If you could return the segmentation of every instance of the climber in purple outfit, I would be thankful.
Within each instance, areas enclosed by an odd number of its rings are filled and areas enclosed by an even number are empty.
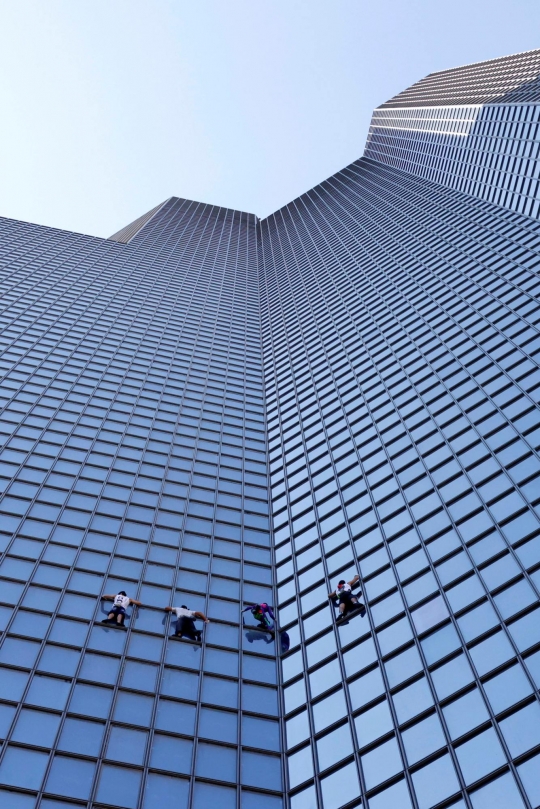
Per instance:
[[[257,628],[268,630],[274,630],[276,625],[276,620],[271,606],[266,603],[260,603],[262,604],[248,605],[242,611],[242,613],[250,611],[254,618],[258,623]]]

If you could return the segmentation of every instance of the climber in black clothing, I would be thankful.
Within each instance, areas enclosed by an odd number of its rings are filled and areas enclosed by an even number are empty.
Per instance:
[[[339,621],[344,619],[350,613],[359,610],[361,615],[365,615],[365,607],[352,592],[352,588],[359,580],[358,573],[349,583],[344,580],[340,580],[335,591],[329,594],[329,598],[333,599],[337,597],[339,600],[339,615],[336,620]]]

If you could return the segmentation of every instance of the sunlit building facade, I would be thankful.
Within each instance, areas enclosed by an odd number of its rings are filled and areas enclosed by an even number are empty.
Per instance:
[[[1,219],[2,310],[0,500],[0,805],[9,809],[160,809],[165,803],[180,809],[434,809],[536,809],[540,804],[540,251],[538,141],[540,50],[431,75],[375,111],[364,157],[262,221],[250,214],[172,198],[107,240]],[[261,600],[273,604],[291,645],[283,655],[271,635],[242,628],[241,607]],[[210,616],[201,645],[168,639],[172,623],[164,607],[183,603]],[[328,593],[357,573],[368,614],[338,627]],[[139,600],[123,631],[100,625],[108,610],[99,597],[122,590]]]

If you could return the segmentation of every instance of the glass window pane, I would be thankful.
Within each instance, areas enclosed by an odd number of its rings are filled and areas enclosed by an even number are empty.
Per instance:
[[[275,721],[244,715],[242,718],[242,744],[257,748],[279,752],[280,748],[280,743],[279,724]]]
[[[120,659],[115,657],[95,654],[87,652],[84,657],[80,677],[85,680],[99,682],[103,684],[114,685],[118,682],[118,674],[120,666]]]
[[[149,773],[146,782],[145,796],[143,804],[143,809],[162,809],[162,807],[167,805],[172,806],[176,809],[187,809],[188,805],[189,785],[189,781],[156,773]]]
[[[320,731],[337,721],[346,715],[347,711],[344,695],[342,689],[329,696],[313,706],[313,715],[316,733]]]
[[[540,778],[537,776],[540,771],[540,754],[524,763],[517,768],[519,776],[522,782],[531,803],[535,807],[540,805]]]
[[[101,770],[97,793],[97,800],[101,802],[125,809],[136,809],[142,772],[132,769],[122,768],[108,764],[104,764]]]
[[[199,676],[189,672],[176,670],[169,668],[164,668],[161,686],[161,693],[171,696],[187,700],[196,700],[197,698]]]
[[[0,704],[0,739],[5,739],[9,731],[11,724],[16,712],[16,707],[4,704]]]
[[[433,705],[433,698],[429,686],[424,676],[423,678],[404,689],[393,695],[393,700],[400,725]]]
[[[113,716],[114,720],[131,724],[136,724],[146,728],[150,725],[151,718],[154,700],[152,698],[125,692],[119,692],[117,698]]]
[[[525,805],[520,795],[512,775],[508,773],[476,791],[471,793],[470,797],[474,809],[511,809],[524,809]]]
[[[237,753],[236,749],[204,743],[199,743],[197,753],[196,774],[204,777],[217,779],[225,781],[236,782],[236,769]]]
[[[60,750],[96,757],[99,755],[104,734],[105,725],[98,723],[67,717],[64,724],[58,746]]]
[[[355,718],[355,724],[358,741],[360,748],[366,746],[379,737],[394,729],[394,725],[388,702],[385,700],[372,708],[356,717]]]
[[[7,807],[11,804],[10,809],[35,809],[36,801],[35,796],[21,793],[15,793],[11,791],[0,789],[0,804]],[[41,804],[46,807],[46,801]]]
[[[516,757],[540,744],[540,703],[534,702],[503,720],[499,724],[508,747],[513,758],[517,758]]]
[[[63,680],[35,674],[26,698],[27,703],[44,707],[60,710],[64,708],[67,700],[71,685],[70,681]]]
[[[450,755],[447,754],[417,771],[412,774],[412,780],[420,809],[428,809],[460,790],[459,783]]]
[[[409,765],[415,764],[423,758],[436,750],[445,746],[446,742],[439,718],[435,713],[433,715],[402,732],[402,737]]]
[[[398,745],[396,739],[393,738],[360,757],[367,789],[371,789],[403,769],[403,765]]]
[[[216,649],[206,649],[204,666],[205,671],[232,676],[238,676],[238,653],[227,652]]]
[[[313,763],[312,750],[310,744],[292,755],[288,756],[289,784],[291,789],[308,780],[313,777]]]
[[[204,675],[203,679],[202,696],[203,702],[234,708],[238,707],[238,681],[221,679],[208,675]]]
[[[408,788],[406,782],[402,780],[388,789],[381,792],[369,800],[369,809],[399,809],[412,809],[412,804]]]
[[[319,770],[322,771],[332,766],[342,759],[352,754],[353,750],[351,735],[349,725],[346,724],[334,731],[318,740],[316,744],[319,766]]]
[[[489,720],[489,714],[479,689],[476,688],[443,708],[443,714],[452,739],[457,738],[481,724]]]
[[[414,646],[389,660],[384,663],[390,686],[392,688],[403,682],[422,670],[422,662],[416,646]]]
[[[350,764],[326,777],[321,780],[321,787],[323,799],[323,805],[324,809],[337,809],[360,795],[359,779],[355,763]]]
[[[278,716],[277,690],[244,683],[242,687],[242,709],[257,713],[262,713]]]
[[[470,784],[504,764],[506,759],[499,741],[493,728],[490,728],[462,745],[456,748],[456,754],[466,783]]]
[[[156,729],[177,732],[181,729],[181,732],[186,735],[193,735],[195,724],[195,706],[166,699],[160,699],[158,704],[155,723]]]
[[[310,786],[291,798],[291,809],[319,809],[317,796],[314,787]]]
[[[6,785],[20,787],[32,790],[39,790],[49,758],[49,754],[10,746],[6,751],[0,767],[0,782]]]
[[[241,809],[283,809],[283,800],[279,797],[272,796],[260,793],[249,792],[245,790],[242,790],[241,799]]]
[[[308,715],[306,709],[300,713],[285,722],[286,729],[287,747],[289,749],[306,740],[310,734]]]
[[[385,692],[384,682],[379,668],[376,668],[348,684],[348,688],[353,710],[359,708],[368,703]]]
[[[153,738],[151,751],[150,766],[158,769],[167,770],[174,772],[190,774],[191,768],[193,741],[177,738],[156,733]]]
[[[312,698],[315,698],[341,681],[342,678],[340,666],[338,660],[333,660],[310,674],[309,677]]]
[[[479,676],[486,674],[514,656],[514,651],[504,631],[500,631],[470,649],[470,654],[477,672]]]
[[[236,713],[221,711],[203,707],[200,713],[198,736],[218,741],[236,743],[238,735],[238,717]]]
[[[249,786],[257,786],[268,789],[277,791],[281,790],[281,763],[279,757],[270,756],[248,751],[242,751],[241,764],[241,775],[242,783]]]
[[[76,798],[85,799],[89,798],[96,767],[95,763],[79,759],[70,758],[63,756],[56,756],[53,761],[46,785],[46,790],[51,793]]]
[[[453,625],[449,624],[430,635],[426,638],[422,639],[421,643],[428,665],[433,664],[452,652],[461,647],[461,641]]]
[[[70,704],[70,710],[74,713],[91,716],[104,719],[108,716],[112,699],[113,691],[109,689],[108,689],[80,683],[76,684]]]
[[[492,708],[496,714],[504,710],[513,704],[522,700],[532,692],[532,687],[521,666],[518,664],[513,666],[497,676],[484,683],[484,688]]]
[[[411,613],[417,634],[421,634],[447,619],[449,615],[448,610],[442,596],[438,596]]]
[[[142,764],[144,760],[144,756],[148,734],[143,731],[135,730],[117,726],[113,726],[110,731],[106,754],[107,758],[131,764]]]
[[[20,714],[12,735],[12,740],[24,743],[48,748],[52,748],[60,723],[60,715],[27,709],[23,709]]]
[[[377,654],[374,643],[371,637],[344,653],[343,657],[347,676],[350,676],[360,671],[377,660]]]
[[[219,806],[219,809],[236,809],[236,789],[232,788],[203,783],[196,783],[194,789],[193,809],[215,809]]]

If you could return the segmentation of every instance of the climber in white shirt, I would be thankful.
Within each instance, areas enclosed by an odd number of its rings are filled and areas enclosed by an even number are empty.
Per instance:
[[[110,611],[107,618],[103,619],[102,623],[115,623],[123,627],[125,621],[126,611],[130,604],[134,604],[140,606],[142,602],[128,597],[125,591],[121,591],[115,595],[103,595],[101,599],[113,601],[113,606]]]
[[[180,607],[164,607],[165,612],[174,612],[177,618],[176,625],[176,630],[173,636],[181,638],[184,635],[192,640],[201,642],[202,638],[202,631],[196,629],[194,621],[195,617],[201,619],[207,624],[210,622],[203,612],[189,610],[185,604]]]

